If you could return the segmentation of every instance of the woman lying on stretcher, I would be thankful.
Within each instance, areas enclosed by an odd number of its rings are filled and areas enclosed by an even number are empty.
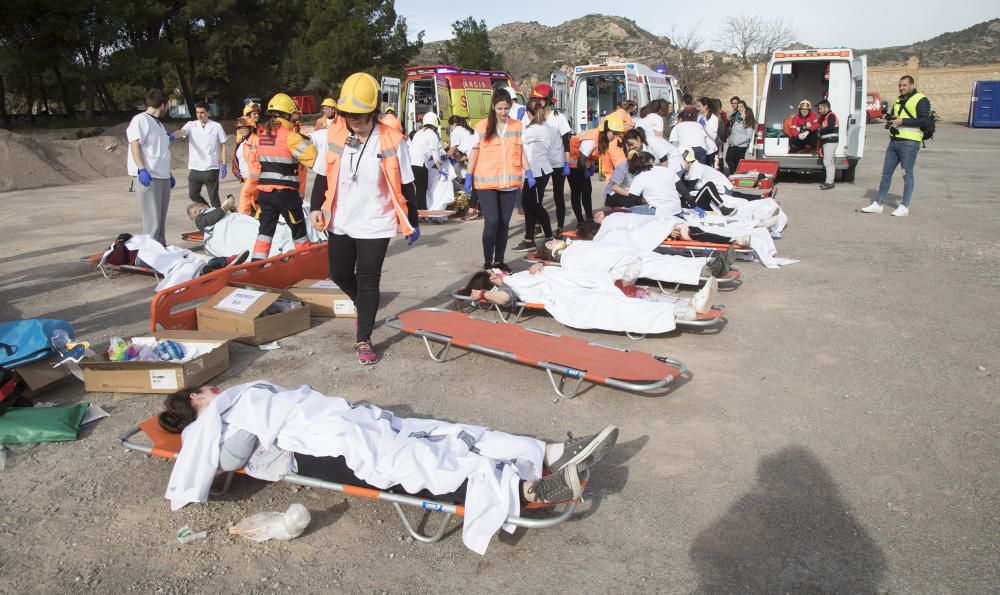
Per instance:
[[[662,329],[642,325],[642,320],[653,322],[663,312],[652,311],[640,316],[638,327],[620,328],[611,325],[603,326],[600,316],[589,319],[586,324],[576,323],[580,319],[564,320],[559,316],[567,310],[560,303],[564,299],[571,303],[574,297],[579,300],[575,314],[583,311],[611,313],[614,309],[634,304],[636,308],[657,305],[666,310],[672,310],[671,325],[676,320],[691,321],[698,320],[698,315],[708,313],[717,294],[718,282],[714,276],[691,298],[674,297],[652,292],[636,285],[638,270],[626,271],[622,279],[610,280],[607,275],[587,274],[558,267],[547,267],[541,263],[535,263],[526,271],[507,275],[498,269],[476,272],[465,287],[458,290],[457,294],[504,307],[512,307],[520,301],[542,303],[559,322],[577,328],[594,328],[604,330],[632,332],[667,332]],[[525,283],[526,278],[543,274],[560,277],[551,284]],[[521,299],[524,291],[530,291],[529,299]],[[587,295],[571,295],[577,291],[583,291]],[[559,254],[547,254],[552,258],[558,258]],[[621,302],[622,297],[635,299]],[[515,287],[525,287],[521,292]]]
[[[745,234],[734,236],[729,236],[717,233],[707,232],[702,228],[685,221],[683,221],[676,225],[665,239],[672,240],[694,241],[721,244],[734,244],[738,246],[748,246],[750,241],[750,236]],[[644,215],[633,210],[625,209],[611,209],[613,210],[595,212],[593,221],[596,226],[595,233],[600,230],[600,226],[606,216],[615,213],[621,212]]]
[[[341,398],[325,396],[306,384],[293,390],[260,381],[223,390],[209,386],[170,395],[158,419],[163,430],[183,434],[183,445],[172,472],[166,495],[175,510],[191,502],[206,502],[215,473],[243,468],[251,476],[273,481],[297,470],[292,453],[321,457],[342,457],[358,479],[382,490],[398,485],[411,494],[425,489],[436,495],[453,493],[465,487],[465,522],[463,542],[482,555],[491,537],[509,516],[518,516],[521,503],[559,503],[580,498],[582,490],[579,474],[604,458],[614,445],[619,431],[613,425],[592,436],[555,444],[475,426],[426,419],[398,417],[369,403],[353,405]]]

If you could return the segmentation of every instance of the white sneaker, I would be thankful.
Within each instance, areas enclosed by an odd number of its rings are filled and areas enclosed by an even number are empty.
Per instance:
[[[899,217],[907,216],[909,212],[908,207],[903,205],[899,205],[891,214],[892,216]]]
[[[869,205],[861,209],[860,208],[860,212],[867,213],[882,213],[884,206],[874,201]]]
[[[718,281],[716,277],[711,277],[704,285],[691,299],[691,305],[698,314],[707,314],[711,309],[712,304],[715,299],[718,289]]]

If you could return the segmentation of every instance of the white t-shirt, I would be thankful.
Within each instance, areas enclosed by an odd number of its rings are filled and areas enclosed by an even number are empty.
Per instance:
[[[703,147],[708,154],[716,152],[717,148],[713,138],[710,139],[707,135],[706,129],[696,122],[686,121],[681,121],[676,124],[671,131],[669,138],[670,142],[679,147]]]
[[[397,231],[397,219],[390,198],[390,189],[382,171],[379,156],[379,131],[377,123],[369,137],[367,146],[363,143],[356,147],[345,147],[340,159],[336,211],[329,227],[335,234],[347,235],[356,239],[393,238]],[[400,168],[402,184],[413,183],[410,155],[405,138],[398,147],[397,156]]]
[[[220,145],[226,143],[227,137],[221,125],[209,119],[204,126],[198,120],[187,122],[182,128],[186,132],[189,146],[188,169],[198,171],[219,170]]]
[[[153,179],[170,179],[171,156],[169,145],[169,136],[163,124],[156,118],[144,112],[135,116],[131,121],[126,131],[128,143],[139,141],[141,151],[146,168]],[[129,176],[138,176],[138,168],[130,149],[127,153],[127,171]]]
[[[634,119],[636,128],[643,128],[646,134],[647,138],[662,137],[664,129],[664,125],[662,117],[659,114],[651,113],[642,118],[638,118]]]
[[[717,137],[720,123],[719,118],[713,114],[707,119],[702,116],[699,116],[699,121],[703,126],[705,128],[707,136],[714,142]]]
[[[246,148],[245,143],[248,141],[244,141],[237,145],[235,149],[238,167],[242,177],[245,179],[250,172],[249,164],[244,153]]]
[[[695,189],[699,190],[709,182],[713,182],[721,194],[733,188],[733,184],[726,175],[713,168],[697,162],[693,162],[689,170],[684,176],[687,181],[695,184]]]
[[[409,156],[413,165],[431,168],[435,162],[441,162],[441,144],[439,136],[436,132],[424,127],[417,131],[410,142],[409,149]]]
[[[553,168],[549,161],[549,156],[554,130],[545,124],[526,126],[522,132],[521,141],[532,174],[536,177],[551,173]]]
[[[648,151],[656,157],[657,161],[662,161],[665,156],[671,166],[679,165],[682,157],[680,150],[664,138],[660,137],[647,136],[647,145]]]
[[[465,128],[461,126],[457,126],[450,132],[449,147],[456,147],[458,151],[468,156],[476,145],[476,132],[470,132]]]
[[[670,216],[681,212],[682,208],[681,200],[676,188],[677,173],[668,168],[655,167],[651,169],[636,175],[629,187],[629,193],[635,195],[643,197],[647,203],[656,208],[658,216]]]
[[[325,155],[328,149],[328,129],[318,129],[309,134],[309,138],[316,150],[317,154],[312,171],[317,174],[327,176],[327,164]]]
[[[554,131],[554,139],[549,154],[549,161],[553,169],[561,169],[566,162],[565,152],[562,139],[563,135],[573,132],[564,114],[559,112],[553,111],[546,120],[545,124]]]

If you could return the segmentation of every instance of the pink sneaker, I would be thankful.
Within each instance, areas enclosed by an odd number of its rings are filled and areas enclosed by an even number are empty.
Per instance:
[[[364,341],[356,343],[355,347],[358,357],[359,363],[363,365],[373,365],[380,359],[369,341]]]

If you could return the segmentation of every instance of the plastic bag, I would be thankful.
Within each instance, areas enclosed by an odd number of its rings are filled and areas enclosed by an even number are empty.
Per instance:
[[[230,534],[239,535],[257,542],[262,542],[274,539],[287,541],[300,536],[311,521],[311,515],[304,505],[297,503],[292,503],[286,512],[267,512],[254,514],[241,520],[234,526],[229,529]]]

